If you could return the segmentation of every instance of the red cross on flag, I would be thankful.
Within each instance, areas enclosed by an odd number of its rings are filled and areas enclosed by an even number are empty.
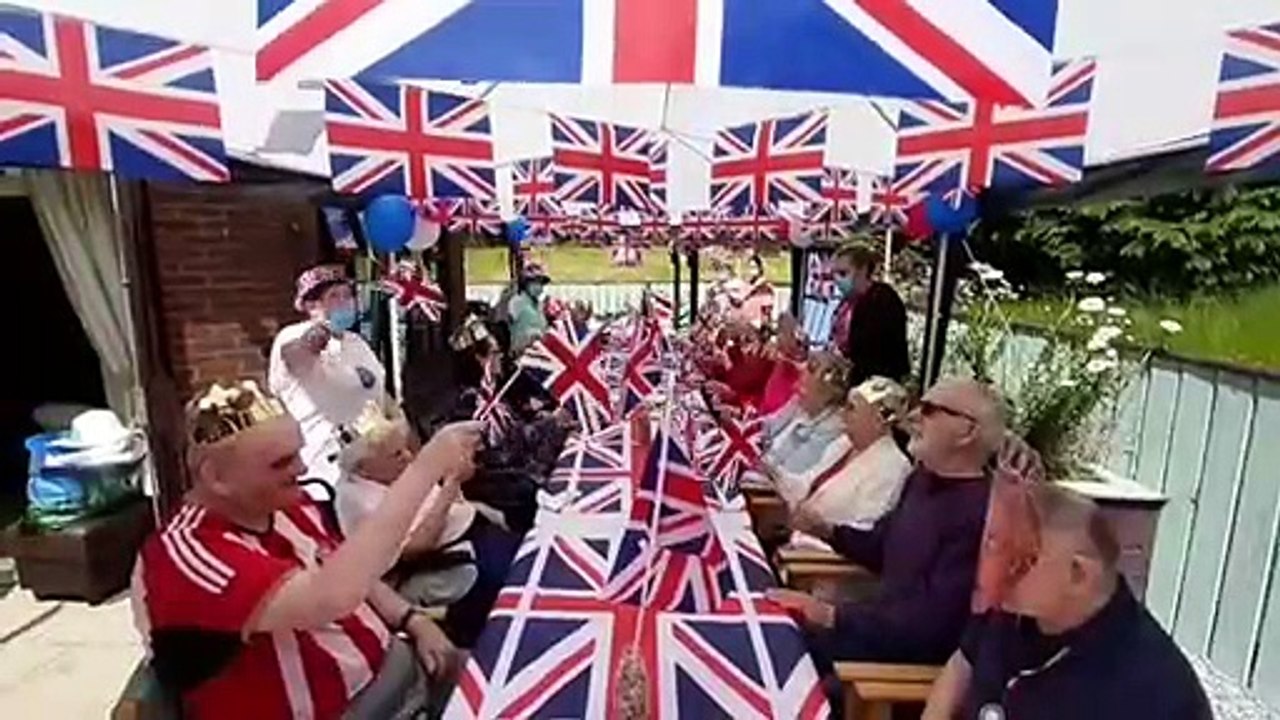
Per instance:
[[[827,125],[826,112],[815,111],[792,117],[767,120],[719,130],[714,141],[711,174],[711,206],[718,210],[741,212],[748,207],[771,208],[785,202],[817,203],[821,201],[821,186]]]
[[[650,152],[651,133],[647,130],[602,122],[552,115],[552,141],[557,199],[563,202],[584,203],[618,209],[645,210],[653,206],[650,194]]]
[[[609,387],[605,381],[605,346],[603,336],[597,331],[576,328],[567,313],[561,315],[542,338],[531,346],[519,360],[524,371],[542,384],[561,405],[573,411],[578,419],[592,429],[600,429],[613,420],[613,404]]]
[[[394,298],[406,312],[419,311],[431,322],[438,323],[447,304],[447,300],[441,288],[426,277],[422,270],[415,262],[401,262],[382,280],[381,285],[383,290]]]

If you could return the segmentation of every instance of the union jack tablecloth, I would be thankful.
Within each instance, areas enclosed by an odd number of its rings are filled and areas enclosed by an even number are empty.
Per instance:
[[[631,517],[639,446],[632,425],[620,424],[589,438],[573,438],[566,448],[532,530],[519,550],[503,590],[446,711],[446,718],[620,718],[622,695],[634,691],[637,666],[642,668],[639,686],[650,718],[827,718],[829,709],[799,629],[781,609],[763,598],[775,582],[739,495],[707,482],[710,526],[725,557],[718,560],[721,601],[707,612],[679,612],[609,599],[609,586]]]

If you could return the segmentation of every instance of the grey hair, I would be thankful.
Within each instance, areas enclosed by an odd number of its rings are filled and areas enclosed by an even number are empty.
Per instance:
[[[1120,553],[1120,548],[1112,527],[1095,502],[1077,492],[1053,483],[1035,483],[1028,486],[1042,530],[1054,531],[1071,535],[1079,541],[1085,553],[1097,559],[1109,570],[1116,568]]]

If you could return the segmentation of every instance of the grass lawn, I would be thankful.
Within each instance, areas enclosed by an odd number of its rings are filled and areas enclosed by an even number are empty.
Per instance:
[[[1171,351],[1187,357],[1230,363],[1280,372],[1280,285],[1246,291],[1235,297],[1203,297],[1180,303],[1166,302],[1141,303],[1121,300],[1119,304],[1128,309],[1132,333],[1139,342],[1155,339]],[[1023,302],[1011,307],[1011,318],[1033,324],[1046,324],[1062,310],[1062,303]],[[1183,326],[1182,333],[1166,335],[1157,325],[1163,319],[1174,319]]]
[[[612,265],[608,251],[601,248],[561,246],[551,249],[533,249],[533,258],[542,263],[557,284],[599,284],[662,283],[671,281],[672,269],[669,255],[665,248],[652,248],[643,252],[641,265],[629,268]],[[508,280],[506,249],[497,247],[473,247],[466,250],[467,282],[471,284],[502,284]],[[785,284],[790,282],[790,256],[784,252],[764,257],[768,278],[773,282]],[[682,279],[687,280],[688,268],[682,265]],[[700,269],[706,278],[705,262]]]

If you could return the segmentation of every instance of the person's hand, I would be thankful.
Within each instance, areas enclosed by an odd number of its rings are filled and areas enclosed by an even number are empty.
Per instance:
[[[766,594],[767,599],[778,604],[793,617],[811,628],[826,629],[834,629],[835,621],[835,607],[808,594],[789,589],[771,589]]]
[[[414,614],[406,626],[406,631],[412,639],[416,653],[426,672],[431,678],[440,679],[450,677],[456,669],[458,656],[455,647],[435,623],[424,615]]]
[[[833,526],[823,518],[811,505],[801,503],[790,515],[789,524],[793,529],[823,540],[829,539],[833,531]]]
[[[470,477],[474,471],[474,457],[481,444],[484,423],[480,421],[464,421],[449,424],[438,430],[420,452],[414,462],[425,466],[446,478],[460,481]]]
[[[328,325],[323,322],[314,322],[303,334],[304,345],[308,350],[314,354],[320,354],[328,344],[333,334]]]
[[[1035,483],[1045,481],[1045,472],[1042,460],[1038,452],[1016,433],[1007,432],[996,456],[995,466],[998,473],[1016,481]]]

